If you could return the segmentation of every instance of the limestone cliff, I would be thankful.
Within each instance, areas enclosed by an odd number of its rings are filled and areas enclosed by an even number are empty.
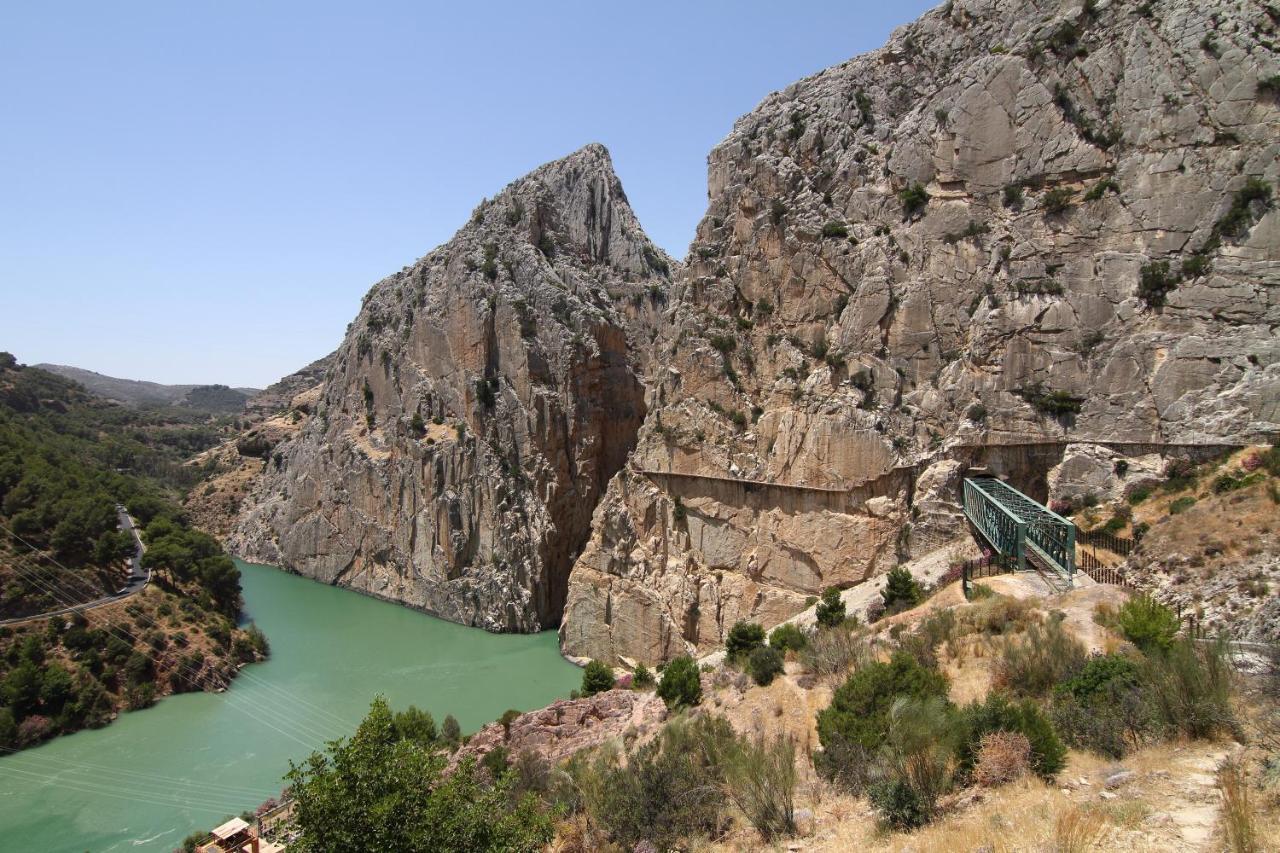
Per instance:
[[[572,655],[652,661],[714,646],[738,618],[776,624],[828,585],[854,583],[962,532],[955,491],[966,467],[982,466],[1013,475],[1024,488],[1047,495],[1046,471],[1060,465],[1054,483],[1123,477],[1129,455],[1149,466],[1188,445],[1243,443],[1276,431],[1280,417],[1280,220],[1271,203],[1280,173],[1279,63],[1274,49],[1280,14],[1254,2],[1033,2],[954,0],[895,32],[886,46],[776,92],[737,124],[709,158],[709,207],[677,282],[636,450],[596,511],[593,534],[571,575],[561,644]]]
[[[317,398],[315,414],[296,437],[272,449],[266,473],[250,495],[229,543],[244,557],[280,564],[305,575],[419,607],[452,620],[496,630],[529,631],[559,624],[572,562],[590,534],[591,511],[631,450],[646,410],[640,376],[665,302],[672,264],[640,230],[603,146],[591,145],[562,160],[543,166],[476,208],[472,219],[447,243],[372,288],[336,355]]]

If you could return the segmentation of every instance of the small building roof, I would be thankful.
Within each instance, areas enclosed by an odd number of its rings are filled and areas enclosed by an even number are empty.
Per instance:
[[[236,817],[219,826],[212,830],[213,836],[221,840],[226,840],[248,829],[250,825],[241,818]]]

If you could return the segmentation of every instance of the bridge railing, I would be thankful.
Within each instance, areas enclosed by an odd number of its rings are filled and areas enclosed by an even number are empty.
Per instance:
[[[965,514],[998,552],[1011,556],[1019,569],[1025,568],[1026,523],[1013,514],[973,479],[964,479],[963,484],[963,503]]]

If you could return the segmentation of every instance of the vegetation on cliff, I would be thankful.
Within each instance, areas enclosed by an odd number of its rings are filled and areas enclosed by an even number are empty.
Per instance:
[[[118,529],[117,504],[124,505],[141,525],[148,548],[142,564],[153,572],[153,583],[135,596],[85,612],[34,619],[0,627],[0,748],[21,748],[58,734],[106,724],[119,710],[145,707],[167,693],[224,687],[234,675],[236,663],[265,657],[268,645],[259,631],[235,626],[240,606],[239,571],[213,538],[189,527],[173,497],[192,475],[178,460],[214,439],[220,429],[205,416],[125,408],[93,398],[74,383],[41,370],[21,367],[9,354],[0,354],[0,617],[20,619],[109,596],[127,584],[134,537]]]

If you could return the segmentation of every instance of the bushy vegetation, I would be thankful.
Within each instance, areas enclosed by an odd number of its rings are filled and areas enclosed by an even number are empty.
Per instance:
[[[1117,624],[1123,636],[1146,653],[1155,650],[1166,650],[1171,646],[1179,628],[1179,619],[1171,609],[1161,604],[1150,596],[1140,595],[1131,598],[1120,607],[1116,615]]]
[[[840,590],[836,587],[827,587],[823,592],[815,611],[815,617],[819,626],[832,627],[842,624],[846,617],[846,607],[840,596]]]
[[[671,710],[695,706],[701,703],[702,698],[700,672],[697,664],[692,657],[686,655],[678,657],[667,663],[663,669],[657,692]]]
[[[753,649],[747,659],[747,670],[757,684],[765,687],[772,682],[776,676],[781,675],[785,667],[782,653],[774,647],[761,645]]]
[[[926,206],[930,197],[924,186],[917,182],[911,184],[898,193],[902,206],[904,220],[915,218]]]
[[[763,627],[757,623],[739,621],[732,626],[726,638],[725,647],[728,659],[732,662],[738,662],[750,655],[754,650],[762,646],[765,641],[765,633]]]
[[[140,522],[149,548],[142,564],[157,573],[146,600],[135,599],[105,627],[79,614],[30,623],[0,633],[0,747],[29,746],[54,735],[106,724],[115,711],[146,707],[166,692],[198,689],[213,671],[232,672],[236,663],[266,657],[268,644],[258,628],[238,629],[234,623],[240,607],[239,571],[215,539],[190,527],[173,496],[191,477],[177,472],[180,458],[217,440],[217,423],[202,415],[200,426],[188,412],[171,416],[164,410],[132,410],[93,398],[73,383],[41,370],[18,366],[12,356],[0,353],[0,524],[0,616],[32,615],[111,594],[125,584],[135,546],[132,535],[117,528],[116,504],[124,504]],[[188,422],[191,434],[180,440],[167,433]]]
[[[905,567],[899,566],[887,572],[885,588],[881,592],[885,608],[885,614],[890,615],[910,609],[920,603],[923,598],[923,592],[919,584]]]
[[[302,851],[460,851],[487,850],[538,851],[553,837],[550,812],[533,794],[515,792],[513,775],[503,772],[496,781],[478,769],[473,759],[464,759],[452,773],[444,772],[446,760],[439,750],[417,738],[404,736],[384,699],[377,699],[353,736],[330,744],[326,754],[314,753],[301,764],[292,764],[287,778],[294,801],[294,817],[300,836],[290,847]]]
[[[769,635],[769,645],[783,653],[790,651],[799,652],[808,646],[808,638],[803,630],[791,623],[785,623],[775,628]]]
[[[560,808],[583,819],[586,826],[579,849],[600,849],[612,844],[617,849],[684,849],[692,839],[718,837],[725,826],[729,803],[736,806],[767,843],[794,834],[797,775],[794,744],[789,738],[739,737],[725,719],[709,715],[675,717],[652,741],[624,757],[610,746],[575,755],[565,767],[565,795],[560,797]]]
[[[581,686],[581,695],[590,696],[612,689],[615,685],[615,680],[612,668],[603,662],[596,660],[591,660],[584,669]]]

